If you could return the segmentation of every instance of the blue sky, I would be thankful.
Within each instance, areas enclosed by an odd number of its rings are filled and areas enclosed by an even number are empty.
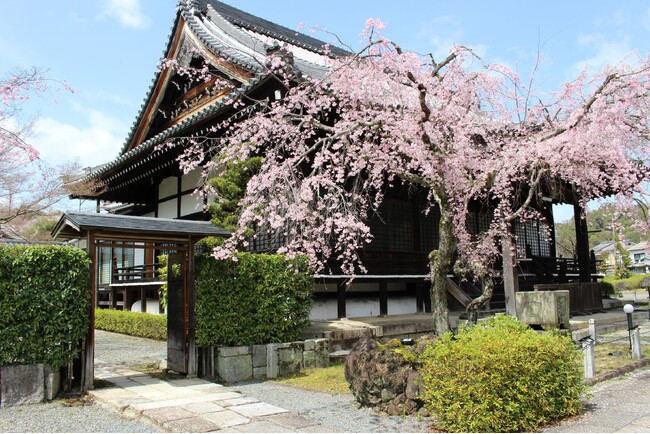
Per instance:
[[[165,47],[175,14],[176,0],[25,0],[3,2],[0,30],[0,73],[4,75],[17,67],[41,66],[49,69],[49,76],[68,81],[77,92],[73,94],[58,92],[28,106],[25,114],[39,118],[32,141],[47,161],[58,162],[76,159],[84,166],[104,163],[116,157],[143,101]],[[374,0],[282,1],[226,0],[228,4],[293,29],[304,23],[303,33],[317,26],[335,34],[352,47],[358,47],[359,35],[367,18],[379,18],[388,24],[384,34],[404,47],[442,59],[451,45],[458,43],[472,47],[488,63],[504,63],[526,75],[531,71],[538,52],[543,52],[544,60],[537,81],[550,91],[573,77],[586,66],[593,69],[617,62],[630,51],[637,50],[644,55],[650,52],[650,4],[644,1],[617,2],[596,0],[586,1],[434,1],[414,0],[407,2]],[[315,33],[316,37],[329,41],[334,38],[326,33]]]

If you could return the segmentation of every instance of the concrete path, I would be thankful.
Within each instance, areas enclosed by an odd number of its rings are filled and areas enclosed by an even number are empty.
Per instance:
[[[331,432],[335,431],[306,418],[279,407],[245,396],[229,387],[213,383],[200,379],[181,379],[165,381],[122,367],[106,366],[96,370],[95,376],[116,386],[96,389],[89,392],[94,398],[130,416],[143,418],[154,424],[172,432],[208,432],[217,430],[229,432]]]
[[[591,398],[584,413],[580,416],[565,421],[558,425],[547,428],[544,432],[596,433],[609,432],[628,432],[645,433],[650,432],[650,367],[646,367],[625,376],[597,384],[590,389]]]

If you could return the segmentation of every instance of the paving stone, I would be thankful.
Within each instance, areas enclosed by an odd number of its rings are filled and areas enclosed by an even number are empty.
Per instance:
[[[257,399],[243,396],[242,397],[224,400],[219,402],[225,407],[227,407],[239,405],[255,403],[260,402]]]
[[[151,419],[157,423],[162,425],[166,422],[182,419],[186,419],[196,417],[196,414],[182,408],[178,407],[172,407],[168,408],[159,408],[147,410],[143,411],[142,414],[147,417]]]
[[[134,406],[135,409],[142,411],[157,408],[171,407],[204,402],[218,401],[226,399],[236,398],[242,395],[238,394],[240,393],[228,392],[227,393],[213,394],[200,394],[196,396],[158,401],[152,401]]]
[[[162,380],[148,376],[144,375],[145,376],[141,376],[131,377],[131,380],[137,383],[144,385],[157,385],[166,383]]]
[[[169,382],[170,384],[175,385],[182,387],[201,385],[214,385],[214,383],[209,382],[206,380],[201,379],[197,378],[182,378],[184,379],[170,380]]]
[[[240,425],[245,424],[250,422],[250,419],[227,409],[226,410],[217,412],[211,413],[202,414],[201,417],[214,423],[220,428],[226,428]]]
[[[254,417],[265,416],[274,414],[283,413],[289,411],[270,404],[260,402],[258,403],[247,404],[229,407],[229,409],[242,415],[248,417]]]
[[[214,412],[223,411],[225,408],[213,402],[203,402],[199,403],[188,404],[181,407],[194,413],[199,414],[210,413]]]
[[[173,432],[178,432],[199,433],[210,432],[219,430],[219,427],[212,422],[201,417],[191,417],[193,418],[182,419],[170,421],[163,424],[163,427]]]
[[[121,388],[116,387],[114,388],[109,388],[95,389],[89,392],[90,395],[95,396],[106,401],[134,398],[138,397],[138,395],[131,391]]]
[[[257,421],[252,421],[249,423],[237,426],[236,428],[238,432],[257,433],[275,433],[290,432],[294,432],[294,431],[285,427],[280,426],[268,421],[264,420],[259,420]]]
[[[307,427],[317,425],[316,421],[306,418],[303,416],[287,412],[288,413],[284,413],[267,416],[264,417],[264,420],[270,421],[281,426],[292,429],[306,428]]]

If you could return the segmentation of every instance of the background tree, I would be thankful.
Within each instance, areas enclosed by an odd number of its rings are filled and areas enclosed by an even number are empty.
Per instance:
[[[322,269],[330,257],[340,262],[344,271],[364,270],[356,252],[372,240],[367,219],[382,203],[386,189],[400,181],[423,187],[428,194],[428,209],[439,207],[439,248],[430,254],[432,312],[436,333],[449,330],[445,284],[452,267],[483,282],[484,294],[467,307],[473,314],[490,299],[493,286],[491,267],[501,248],[505,252],[513,249],[512,227],[515,221],[540,217],[533,205],[544,206],[541,196],[550,183],[572,184],[584,208],[589,200],[619,191],[622,195],[645,194],[642,181],[648,178],[648,61],[637,58],[638,67],[620,65],[589,77],[585,72],[553,94],[543,94],[503,65],[484,65],[469,49],[458,47],[442,62],[407,51],[379,35],[383,23],[369,19],[365,33],[369,44],[353,56],[332,60],[327,76],[320,80],[298,77],[280,52],[266,63],[287,87],[283,99],[270,103],[236,125],[217,125],[225,133],[214,150],[220,156],[206,165],[207,172],[231,161],[244,161],[255,155],[265,156],[259,172],[249,180],[236,232],[225,244],[214,251],[217,258],[229,258],[245,241],[250,227],[287,235],[287,242],[278,251],[289,254],[307,253],[316,269]],[[474,236],[467,229],[468,208],[472,202],[483,204],[491,216],[489,230]],[[199,163],[203,154],[193,148],[185,157]]]
[[[62,88],[68,91],[72,91],[68,85],[48,78],[45,70],[38,68],[16,70],[0,80],[0,226],[6,234],[17,235],[17,230],[12,223],[16,219],[40,215],[65,198],[67,192],[64,186],[71,181],[79,169],[78,165],[71,163],[58,166],[51,166],[41,159],[37,150],[28,142],[35,120],[24,116],[23,109],[26,102],[35,97],[42,97],[50,90],[49,84],[57,83],[57,89]]]
[[[641,204],[636,203],[629,206],[611,203],[606,203],[597,208],[587,212],[587,218],[589,225],[589,241],[590,249],[605,241],[624,241],[628,244],[637,243],[648,239],[648,232],[647,228],[648,218],[647,208]],[[564,222],[556,223],[555,228],[557,252],[565,257],[575,257],[575,221],[571,219]]]

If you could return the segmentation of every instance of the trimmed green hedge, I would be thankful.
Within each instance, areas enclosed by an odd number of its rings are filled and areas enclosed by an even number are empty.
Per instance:
[[[583,376],[579,353],[569,338],[553,332],[538,333],[508,316],[497,316],[482,324],[463,330],[455,337],[448,333],[432,344],[419,359],[420,369],[426,390],[424,396],[425,404],[438,421],[437,428],[451,432],[534,432],[540,426],[564,417],[577,414],[583,406],[580,399],[584,391]]]
[[[0,245],[0,365],[45,363],[57,368],[71,362],[79,350],[78,346],[90,326],[90,304],[91,300],[89,271],[90,261],[85,251],[70,246],[10,246]]]
[[[134,336],[164,341],[167,340],[167,317],[164,315],[158,315],[146,313],[107,309],[95,309],[95,328],[101,330]]]
[[[313,282],[306,257],[298,257],[294,260],[289,260],[283,255],[239,253],[236,261],[218,261],[206,255],[197,255],[196,262],[196,319],[197,323],[196,338],[198,346],[207,347],[219,345],[234,346],[296,341],[300,338],[302,330],[308,325],[313,295]]]

